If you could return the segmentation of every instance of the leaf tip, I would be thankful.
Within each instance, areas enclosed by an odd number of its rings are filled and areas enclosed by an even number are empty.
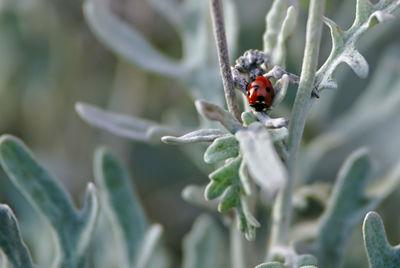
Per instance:
[[[6,204],[0,204],[0,218],[2,214],[3,215],[11,215],[9,214],[13,215],[13,213],[10,207]]]
[[[87,115],[88,111],[88,109],[93,108],[95,108],[94,107],[88,104],[81,102],[76,102],[74,107],[75,111],[81,119],[86,120]]]
[[[371,222],[373,221],[376,222],[381,222],[381,218],[380,218],[379,214],[374,211],[369,211],[366,215],[364,219],[363,226],[363,228]]]
[[[94,183],[93,182],[89,182],[87,186],[87,192],[91,194],[93,193],[94,194],[96,193],[97,189]]]
[[[101,166],[103,162],[105,157],[107,156],[108,152],[107,148],[104,146],[100,146],[96,148],[94,152],[94,165],[95,167],[99,167]]]
[[[1,145],[7,142],[20,142],[20,140],[16,137],[10,134],[4,134],[0,136],[0,145]]]
[[[362,147],[358,149],[352,153],[353,157],[357,159],[362,158],[369,158],[369,149],[366,147]]]

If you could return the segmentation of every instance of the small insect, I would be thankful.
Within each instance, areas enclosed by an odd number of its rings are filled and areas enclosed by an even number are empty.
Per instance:
[[[247,87],[246,94],[249,105],[257,111],[262,111],[268,108],[272,105],[275,94],[273,87],[269,79],[261,75],[260,76],[256,76],[254,80],[249,83]]]
[[[236,88],[240,89],[246,96],[249,104],[253,109],[259,112],[271,109],[275,95],[275,94],[279,95],[279,88],[275,91],[269,79],[272,78],[277,79],[281,79],[283,75],[287,75],[290,83],[297,84],[299,83],[299,77],[296,75],[288,72],[278,66],[270,67],[270,56],[266,53],[262,51],[251,49],[246,52],[235,61],[235,66],[231,67],[233,81]],[[318,90],[314,87],[312,94],[313,97],[319,98]]]
[[[246,95],[249,105],[257,111],[263,111],[267,109],[272,105],[275,94],[274,89],[267,75],[265,75],[269,65],[269,56],[264,52],[256,50],[248,50],[236,60],[235,66],[231,68],[235,85],[238,88]]]

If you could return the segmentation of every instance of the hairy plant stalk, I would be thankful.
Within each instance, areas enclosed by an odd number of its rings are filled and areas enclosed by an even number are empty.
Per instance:
[[[227,44],[224,23],[221,4],[220,0],[209,0],[214,35],[216,43],[219,61],[220,71],[222,79],[228,111],[233,114],[233,116],[241,122],[241,115],[238,104],[233,82],[230,64]],[[231,265],[235,268],[245,268],[244,244],[242,234],[238,231],[236,226],[237,221],[236,219],[231,223],[230,230],[230,245]]]
[[[214,35],[216,42],[220,68],[227,105],[228,111],[232,113],[239,121],[241,121],[240,112],[235,91],[231,73],[229,57],[227,44],[222,11],[220,0],[209,0],[210,6],[211,15],[213,26]]]
[[[288,146],[288,158],[286,163],[288,171],[288,179],[282,191],[280,192],[274,207],[272,231],[271,236],[270,247],[286,245],[291,217],[292,204],[292,196],[295,173],[295,165],[307,115],[313,101],[312,93],[317,67],[319,50],[323,23],[324,0],[310,0],[309,15],[307,22],[306,41],[301,75],[299,85],[292,112],[289,129]]]
[[[236,268],[246,268],[246,257],[244,254],[244,239],[243,235],[238,229],[236,225],[237,225],[237,219],[235,218],[236,219],[232,221],[230,228],[230,246],[231,266],[229,267]]]

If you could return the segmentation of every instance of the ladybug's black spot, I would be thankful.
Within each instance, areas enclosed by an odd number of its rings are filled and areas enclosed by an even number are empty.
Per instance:
[[[259,96],[258,95],[257,100],[261,102],[264,101],[265,97],[264,99],[264,96]]]
[[[271,90],[268,86],[266,89],[267,92],[270,92]]]
[[[254,86],[253,88],[256,92],[258,90],[259,86]]]

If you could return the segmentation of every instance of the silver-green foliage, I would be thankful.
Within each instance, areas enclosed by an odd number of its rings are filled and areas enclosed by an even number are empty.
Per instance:
[[[384,227],[382,220],[378,214],[374,212],[369,212],[365,217],[363,225],[363,233],[364,243],[367,253],[369,263],[371,268],[379,268],[383,267],[391,268],[400,267],[400,245],[393,247],[388,243]]]
[[[364,149],[360,149],[350,155],[343,165],[339,172],[334,188],[333,192],[326,209],[319,223],[318,233],[316,235],[315,248],[318,253],[320,264],[325,267],[336,267],[340,266],[346,244],[351,232],[362,219],[367,212],[374,209],[390,194],[400,186],[400,164],[398,163],[383,176],[374,180],[377,183],[370,183],[369,175],[371,172],[371,165],[367,151]]]
[[[179,60],[174,59],[160,52],[145,39],[142,34],[133,27],[129,25],[112,12],[110,7],[111,1],[103,0],[86,0],[84,4],[84,13],[90,27],[100,40],[119,55],[144,69],[173,77],[182,81],[190,87],[190,92],[194,98],[200,98],[215,101],[222,105],[222,91],[215,89],[220,88],[220,81],[215,49],[211,49],[214,43],[209,22],[209,13],[207,1],[186,0],[181,3],[174,1],[148,0],[149,4],[176,29],[182,40],[183,58]],[[237,18],[234,6],[231,1],[224,1],[228,40],[231,52],[235,51],[234,47],[237,39]]]
[[[115,158],[102,147],[96,151],[94,159],[94,167],[95,181],[98,186],[101,197],[102,209],[108,218],[112,223],[113,233],[122,259],[121,264],[124,258],[129,259],[128,263],[133,263],[138,251],[147,227],[147,222],[135,196],[129,177],[126,172]]]
[[[326,130],[315,137],[306,147],[301,162],[301,175],[305,180],[323,155],[333,150],[350,142],[356,138],[372,130],[376,127],[376,123],[385,122],[387,118],[397,113],[400,102],[400,92],[398,89],[400,85],[400,71],[397,67],[400,59],[400,49],[397,47],[392,47],[386,51],[376,67],[376,71],[373,75],[369,84],[360,97],[352,104],[350,108],[338,117],[327,126]]]
[[[286,127],[273,128],[262,120],[271,119],[265,114],[242,113],[243,124],[220,106],[204,101],[195,101],[199,114],[212,121],[218,121],[226,130],[210,128],[196,130],[181,136],[181,132],[151,121],[106,112],[86,104],[77,104],[76,111],[89,123],[121,136],[141,141],[152,141],[163,135],[176,135],[161,138],[164,143],[179,144],[203,142],[211,142],[204,155],[205,162],[217,165],[216,170],[209,175],[210,181],[205,190],[205,199],[218,199],[218,209],[221,213],[235,208],[240,229],[248,239],[255,239],[255,229],[259,224],[252,214],[255,195],[253,181],[272,198],[287,185],[293,188],[293,171],[298,149],[308,110],[314,100],[310,93],[314,87],[320,90],[338,87],[333,73],[341,63],[346,63],[362,78],[367,77],[369,68],[365,59],[356,48],[356,43],[367,30],[377,23],[393,18],[400,8],[400,1],[382,0],[373,5],[368,0],[358,0],[354,24],[345,32],[332,20],[323,18],[331,31],[332,49],[328,58],[316,73],[320,34],[322,29],[323,2],[311,1],[313,8],[310,13],[305,58],[300,85],[292,115],[289,133]],[[183,60],[172,59],[156,49],[137,31],[125,23],[112,12],[107,0],[86,0],[84,8],[87,21],[94,32],[106,45],[123,57],[147,70],[174,77],[189,85],[193,98],[211,99],[218,104],[223,104],[218,89],[220,83],[214,53],[209,53],[208,11],[205,1],[186,0],[182,2],[150,0],[150,4],[160,12],[177,30],[183,41]],[[66,267],[82,267],[83,255],[94,220],[95,195],[89,190],[93,208],[86,213],[77,213],[62,188],[41,169],[22,145],[13,138],[6,137],[1,139],[0,148],[2,163],[12,180],[50,221],[58,234],[62,251],[62,264]],[[370,166],[368,155],[364,149],[351,155],[340,170],[333,193],[319,223],[314,246],[320,267],[340,267],[343,257],[343,251],[350,233],[368,210],[373,209],[399,184],[400,165],[395,167],[382,181],[382,187],[374,189],[366,187]],[[126,172],[113,156],[102,149],[95,154],[95,178],[100,190],[99,195],[102,205],[102,210],[111,223],[117,246],[121,255],[120,267],[158,267],[165,264],[157,248],[162,231],[159,225],[148,227]],[[289,1],[275,0],[266,18],[267,28],[264,38],[264,50],[272,55],[272,63],[284,66],[286,54],[285,42],[295,28],[297,13],[296,5],[289,6]],[[208,219],[200,218],[184,243],[184,267],[219,267],[216,245],[221,241],[213,223]],[[371,267],[397,267],[399,258],[398,249],[390,247],[386,241],[382,223],[376,214],[367,214],[364,225],[364,237]],[[346,121],[353,129],[362,122],[365,126],[378,117],[380,109],[363,113],[379,97],[392,112],[398,102],[397,93],[395,99],[367,89],[362,105],[355,105],[355,116]],[[256,267],[316,267],[315,258],[309,255],[297,255],[290,247],[281,247],[280,261],[261,264]],[[292,193],[291,189],[283,192],[282,213],[275,213],[274,223],[284,234],[285,238],[277,238],[278,244],[286,244],[291,208],[291,197],[283,195]],[[13,259],[29,259],[29,253],[24,253],[23,242],[19,240],[18,228],[15,221],[10,225],[14,231],[7,238],[19,241],[19,250],[9,254],[4,250],[11,262],[19,263]],[[31,189],[37,185],[25,179],[34,174],[40,182],[46,182],[45,195],[39,196]],[[236,19],[230,2],[226,1],[228,32],[234,33]],[[186,193],[186,198],[204,204],[198,194],[198,190],[191,187]],[[84,234],[76,232],[70,236],[72,226],[80,226],[86,217],[91,224],[83,224]],[[287,78],[282,77],[283,90],[278,92],[277,103],[283,100],[287,86]],[[68,228],[61,227],[59,216],[67,218]],[[54,205],[61,211],[67,211],[62,215],[56,215]],[[341,142],[348,135],[341,135],[335,142]],[[289,136],[288,147],[283,141]],[[280,247],[273,247],[270,251],[276,251]],[[381,245],[378,249],[374,248],[375,243]],[[318,160],[322,153],[314,155]],[[70,252],[74,258],[66,258]]]
[[[350,29],[344,32],[331,20],[324,18],[324,22],[330,27],[333,42],[331,54],[319,70],[313,75],[316,69],[319,44],[317,42],[320,37],[320,24],[322,23],[323,1],[311,1],[310,12],[307,28],[306,45],[302,73],[299,87],[292,111],[292,116],[289,130],[288,149],[288,158],[287,163],[290,175],[294,173],[295,166],[294,161],[297,157],[298,150],[308,111],[314,100],[310,94],[313,86],[320,90],[326,88],[333,88],[338,87],[333,75],[340,63],[345,62],[363,79],[368,73],[368,64],[355,47],[358,39],[371,27],[377,23],[393,18],[400,8],[400,1],[381,1],[373,5],[367,0],[361,0],[357,2],[356,18]],[[332,267],[338,267],[345,242],[351,229],[358,223],[369,208],[377,205],[384,195],[374,195],[366,197],[364,191],[366,183],[367,167],[362,157],[353,167],[346,171],[342,171],[332,199],[323,218],[320,226],[323,231],[317,234],[316,250],[320,252],[319,260],[322,266],[332,265]],[[283,198],[277,200],[276,207],[280,210],[275,220],[279,236],[285,236],[289,225],[287,222],[290,217],[291,199],[291,190],[293,178],[289,177],[289,183],[288,190],[283,193]],[[282,19],[284,14],[283,1],[274,1],[274,15],[277,19],[272,23],[272,27],[279,29],[279,23]],[[271,44],[276,43],[276,32],[275,39],[265,39],[264,47],[269,48]],[[355,184],[359,179],[356,195],[353,187],[346,189],[345,184]],[[353,119],[350,124],[356,124]],[[369,117],[367,122],[372,122]],[[287,243],[284,238],[283,243]],[[279,238],[278,242],[282,243]]]
[[[100,148],[95,152],[94,161],[94,166],[95,182],[98,184],[100,200],[102,205],[101,210],[105,215],[110,224],[113,232],[114,242],[114,247],[117,257],[118,267],[135,267],[144,268],[157,266],[158,267],[163,267],[168,264],[164,258],[160,241],[162,230],[161,225],[155,224],[149,227],[128,174],[119,161],[104,148]]]
[[[349,65],[359,77],[364,78],[368,75],[369,69],[368,64],[365,59],[356,48],[356,43],[367,30],[378,23],[386,21],[394,18],[394,14],[400,9],[400,1],[382,0],[375,4],[373,4],[368,0],[357,0],[356,15],[353,24],[348,30],[344,31],[333,21],[327,18],[323,20],[329,27],[331,31],[332,43],[332,49],[330,55],[323,65],[318,71],[316,77],[316,83],[319,90],[326,88],[337,88],[337,84],[333,75],[338,66],[343,62]]]
[[[276,129],[270,129],[258,122],[252,122],[256,119],[255,115],[251,116],[247,113],[244,113],[245,123],[251,123],[249,126],[243,125],[233,117],[230,113],[218,106],[204,101],[196,101],[196,107],[199,113],[207,119],[220,122],[231,134],[220,134],[220,137],[216,136],[204,154],[204,161],[213,164],[223,162],[219,168],[209,175],[211,180],[205,190],[205,199],[210,200],[220,198],[218,209],[221,212],[225,212],[235,207],[237,212],[239,228],[246,236],[250,240],[254,239],[255,235],[255,228],[260,225],[250,212],[249,199],[252,194],[251,191],[252,178],[260,187],[272,197],[279,189],[284,182],[286,177],[286,172],[281,160],[275,151],[274,147],[274,143],[285,138],[285,136],[280,130],[278,134]],[[211,130],[199,130],[176,138],[167,136],[161,139],[167,143],[185,143],[206,141]],[[270,131],[275,134],[270,135]],[[200,137],[204,134],[204,139]],[[194,135],[198,138],[193,139]]]
[[[146,70],[170,76],[181,81],[186,84],[190,95],[195,99],[205,99],[221,105],[224,103],[217,61],[209,15],[207,1],[186,0],[181,3],[171,0],[148,0],[149,4],[176,29],[182,40],[183,58],[178,60],[173,59],[156,49],[140,32],[113,13],[110,6],[112,1],[102,0],[85,0],[84,5],[84,15],[90,27],[99,39],[108,47],[123,58],[128,60]],[[174,130],[159,123],[135,117],[130,117],[108,112],[88,104],[78,103],[75,108],[79,115],[88,123],[122,137],[128,138],[138,141],[154,143],[159,142],[161,137],[165,135],[177,135],[182,132],[179,128]],[[224,1],[225,20],[229,52],[234,55],[238,29],[238,21],[234,4],[230,1]]]
[[[7,175],[16,187],[45,218],[55,232],[59,249],[58,256],[55,256],[54,267],[71,268],[77,268],[84,267],[87,256],[87,250],[91,235],[95,225],[98,208],[97,194],[93,184],[89,184],[86,191],[82,210],[78,211],[73,204],[71,198],[55,178],[54,178],[41,166],[37,162],[22,142],[16,138],[8,135],[3,135],[0,139],[0,162]]]
[[[332,195],[326,210],[319,224],[319,228],[315,244],[320,267],[340,267],[343,257],[346,242],[356,224],[358,224],[368,210],[369,199],[364,195],[367,182],[367,177],[370,171],[371,167],[370,161],[367,153],[365,149],[360,149],[352,154],[346,161],[339,172]]]
[[[182,268],[203,268],[214,267],[216,268],[223,267],[225,256],[223,251],[224,247],[224,240],[218,227],[210,217],[206,215],[201,215],[195,222],[190,232],[184,237],[183,244],[184,258]]]
[[[8,261],[15,268],[30,268],[34,267],[30,254],[23,240],[19,229],[18,222],[14,214],[10,208],[6,205],[1,204],[0,207],[0,247],[1,251],[5,254],[6,258],[2,259],[2,263]]]
[[[271,55],[273,65],[278,65],[284,67],[286,63],[286,48],[285,43],[288,37],[292,34],[296,27],[298,12],[297,8],[294,4],[289,4],[289,1],[274,1],[266,17],[266,30],[264,34],[263,40],[264,46],[264,51]]]
[[[89,104],[83,103],[77,103],[75,106],[75,110],[84,121],[93,126],[98,127],[111,133],[118,136],[138,141],[153,143],[160,142],[160,137],[169,134],[176,134],[177,131],[153,121],[136,117],[131,117],[126,115],[109,112]]]
[[[280,261],[273,261],[260,264],[254,268],[317,268],[317,259],[312,255],[306,254],[302,255],[298,255],[293,249],[289,247],[283,248],[275,248],[278,250],[272,253],[275,255],[274,259],[278,259]]]

